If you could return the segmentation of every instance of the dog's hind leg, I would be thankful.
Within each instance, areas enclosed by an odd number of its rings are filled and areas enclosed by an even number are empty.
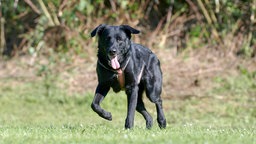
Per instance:
[[[139,113],[143,115],[143,116],[146,121],[146,128],[150,129],[151,128],[153,124],[153,120],[151,116],[147,111],[144,105],[144,103],[142,97],[144,89],[144,88],[143,84],[140,84],[139,87],[138,95],[138,99],[136,109]]]
[[[162,79],[159,77],[155,79],[157,81],[154,83],[150,83],[150,80],[147,81],[146,90],[146,94],[148,98],[149,98],[151,102],[155,103],[157,112],[157,118],[158,124],[160,128],[166,128],[166,119],[164,115],[163,109],[161,96],[159,95],[161,95],[161,91],[162,83],[161,84]]]
[[[164,114],[162,105],[162,101],[160,97],[159,98],[155,103],[156,105],[157,114],[157,118],[158,124],[160,128],[166,128],[166,120]]]
[[[149,92],[147,92],[147,95],[151,102],[155,103],[157,112],[157,121],[160,128],[166,128],[166,121],[163,110],[161,97],[159,96],[161,95],[154,92],[152,90]]]
[[[107,94],[110,88],[111,87],[106,87],[99,85],[97,87],[93,101],[91,105],[91,107],[97,114],[103,118],[108,120],[112,120],[112,116],[111,113],[106,111],[100,107],[100,104]]]

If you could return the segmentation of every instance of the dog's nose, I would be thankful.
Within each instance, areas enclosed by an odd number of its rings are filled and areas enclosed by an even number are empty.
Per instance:
[[[109,51],[110,55],[115,55],[117,51],[116,49],[112,49]]]

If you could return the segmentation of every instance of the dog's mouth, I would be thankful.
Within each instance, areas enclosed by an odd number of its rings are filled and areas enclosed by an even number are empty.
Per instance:
[[[120,68],[120,62],[119,64],[117,55],[116,55],[109,57],[110,59],[110,65],[114,70],[115,68],[115,70]]]

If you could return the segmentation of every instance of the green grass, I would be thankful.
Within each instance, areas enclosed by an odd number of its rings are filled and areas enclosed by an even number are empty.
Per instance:
[[[143,143],[147,144],[152,143],[221,143],[230,143],[234,144],[239,143],[256,144],[256,122],[255,97],[240,94],[238,95],[210,96],[202,98],[194,97],[188,99],[164,100],[164,106],[168,124],[166,130],[160,130],[157,125],[155,109],[154,105],[145,99],[147,108],[154,118],[154,127],[150,130],[145,129],[145,122],[142,116],[137,113],[135,117],[135,127],[131,130],[124,130],[124,122],[126,114],[126,97],[123,93],[115,94],[111,92],[103,102],[102,106],[107,110],[112,112],[113,121],[109,122],[101,118],[91,110],[90,105],[93,97],[93,93],[89,92],[83,95],[76,94],[72,95],[67,95],[65,91],[57,88],[51,89],[50,95],[46,96],[45,88],[41,81],[23,83],[19,82],[15,83],[11,80],[0,81],[0,143],[82,143],[111,143]]]

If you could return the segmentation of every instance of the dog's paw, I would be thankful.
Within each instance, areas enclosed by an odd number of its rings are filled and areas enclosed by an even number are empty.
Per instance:
[[[112,119],[112,114],[109,112],[103,112],[100,116],[105,119],[111,121]]]
[[[159,129],[165,129],[166,127],[166,119],[160,119],[162,120],[158,119],[157,119],[159,127],[161,128]]]
[[[132,120],[127,118],[126,117],[125,125],[125,129],[132,129],[134,124]]]
[[[146,122],[146,127],[147,129],[151,129],[153,125],[153,120],[151,119],[147,121]]]

